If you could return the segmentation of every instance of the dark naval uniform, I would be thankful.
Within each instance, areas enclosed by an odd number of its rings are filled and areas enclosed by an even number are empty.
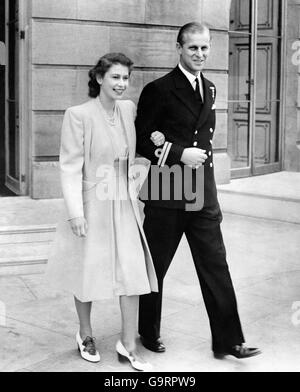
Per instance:
[[[190,82],[177,66],[172,72],[146,86],[142,92],[138,106],[136,123],[137,137],[137,152],[151,161],[152,166],[146,184],[147,192],[142,192],[141,198],[145,204],[145,215],[144,228],[156,270],[160,292],[142,296],[140,300],[139,334],[146,339],[154,340],[160,337],[161,314],[163,282],[165,276],[183,235],[186,235],[192,254],[211,326],[213,351],[221,352],[232,346],[242,344],[244,340],[237,309],[236,299],[226,259],[226,254],[220,227],[222,216],[217,198],[217,193],[214,175],[213,148],[212,144],[216,121],[215,110],[216,90],[215,85],[201,75],[204,89],[204,102],[198,100]],[[181,162],[183,150],[194,146],[206,151],[208,158],[203,166],[197,170],[185,167]],[[157,175],[157,166],[164,168],[177,168],[175,176],[170,174],[168,184],[170,191],[167,199],[161,189],[167,185]],[[157,130],[165,134],[166,142],[164,146],[157,148],[150,139],[151,134]],[[194,200],[186,197],[186,189],[189,185],[198,192]],[[200,179],[205,182],[200,190],[194,185]]]

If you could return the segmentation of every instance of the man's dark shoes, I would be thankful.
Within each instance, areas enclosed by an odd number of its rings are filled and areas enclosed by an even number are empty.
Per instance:
[[[150,340],[145,338],[141,336],[140,339],[144,347],[151,351],[158,353],[164,353],[166,350],[166,348],[160,338],[154,340]]]
[[[244,359],[256,356],[262,353],[261,352],[258,348],[249,348],[243,345],[238,345],[229,349],[224,352],[214,352],[214,357],[217,359],[223,359],[226,355],[231,355],[239,359]]]

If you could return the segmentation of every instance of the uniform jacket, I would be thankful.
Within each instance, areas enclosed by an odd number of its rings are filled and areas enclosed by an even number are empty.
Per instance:
[[[217,205],[217,197],[216,186],[214,177],[212,141],[214,136],[216,119],[215,110],[216,89],[213,83],[208,80],[202,75],[204,91],[204,105],[195,99],[195,93],[190,83],[184,74],[177,67],[165,76],[146,85],[141,95],[138,106],[136,122],[137,140],[137,152],[151,161],[152,168],[158,165],[170,167],[177,165],[183,166],[181,159],[184,149],[190,147],[197,147],[207,151],[208,157],[202,170],[204,177],[204,206]],[[148,199],[142,198],[143,202],[160,207],[185,209],[187,202],[183,191],[180,200],[171,193],[170,200],[163,200],[161,193],[159,199],[153,199],[151,191],[152,185],[150,172],[148,180]],[[165,134],[166,142],[163,148],[156,148],[150,139],[153,131],[160,131]],[[174,189],[173,179],[171,175],[170,187]],[[182,183],[185,183],[184,173],[182,169]],[[197,171],[193,170],[194,178]]]

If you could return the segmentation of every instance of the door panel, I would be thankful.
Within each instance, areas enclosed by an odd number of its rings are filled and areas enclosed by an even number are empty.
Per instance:
[[[20,143],[19,104],[19,64],[20,60],[19,55],[19,1],[10,1],[6,0],[6,11],[7,27],[6,32],[7,36],[8,54],[7,75],[6,88],[7,92],[6,97],[6,117],[7,119],[6,126],[6,186],[11,190],[17,194],[22,194],[22,189]]]
[[[231,8],[231,21],[229,64],[229,92],[228,117],[229,121],[228,128],[228,152],[231,158],[232,166],[233,170],[245,169],[250,166],[249,154],[250,128],[250,95],[251,61],[250,55],[251,41],[251,34],[250,30],[251,20],[251,1],[235,1],[235,6]]]
[[[272,82],[272,53],[273,49],[271,44],[266,43],[258,45],[256,54],[257,56],[257,82],[256,91],[257,95],[256,102],[256,114],[271,114],[271,106]]]
[[[272,29],[273,25],[274,17],[273,19],[274,13],[274,5],[276,9],[276,4],[274,4],[274,0],[259,0],[258,3],[258,29],[261,30],[268,29],[266,30]]]
[[[250,32],[251,18],[251,1],[247,0],[232,0],[233,5],[232,3],[231,12],[231,17],[230,15],[231,21],[231,30],[236,31],[243,31]]]
[[[229,115],[234,117],[234,121],[231,122],[230,137],[228,141],[228,149],[234,159],[232,159],[232,168],[235,169],[245,168],[249,167],[249,108],[249,104],[243,102],[241,105],[242,110],[238,111],[237,108],[237,104],[229,103]]]

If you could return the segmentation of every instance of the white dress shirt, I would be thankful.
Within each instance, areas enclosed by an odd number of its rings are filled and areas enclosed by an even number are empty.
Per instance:
[[[201,94],[202,102],[204,102],[203,86],[203,82],[201,77],[201,73],[199,72],[197,76],[196,76],[193,74],[184,69],[182,65],[179,62],[179,68],[187,78],[191,84],[194,90],[196,90],[196,83],[195,79],[198,78],[199,82],[200,94]]]

